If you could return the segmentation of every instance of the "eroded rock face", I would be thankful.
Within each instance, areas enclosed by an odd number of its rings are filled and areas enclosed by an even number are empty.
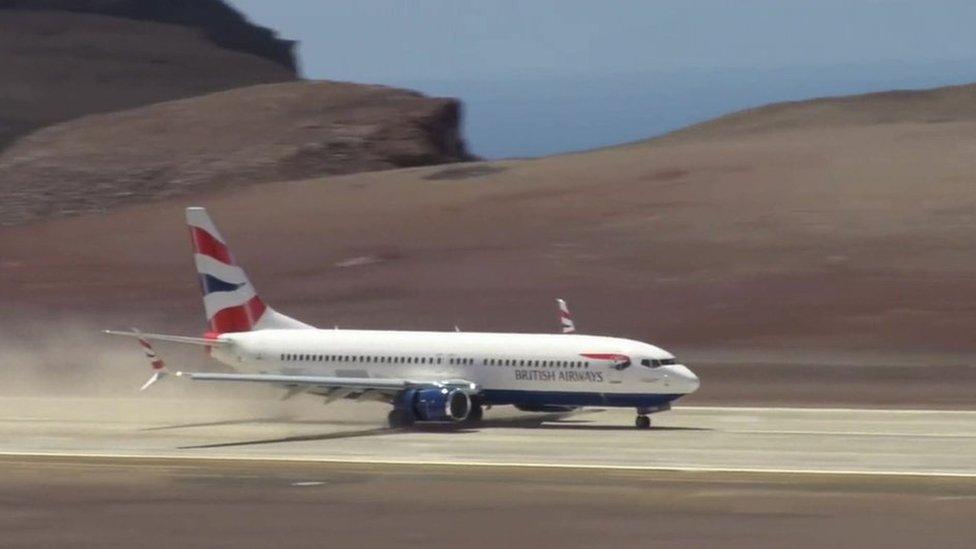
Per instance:
[[[460,134],[460,106],[457,100],[425,97],[415,92],[385,87],[331,82],[294,82],[247,87],[113,113],[88,116],[42,129],[18,141],[0,155],[0,224],[11,225],[45,217],[100,211],[117,205],[245,184],[471,160]]]
[[[222,0],[0,0],[0,9],[27,11],[62,11],[107,16],[175,25],[200,30],[205,37],[219,47],[253,55],[272,61],[296,73],[296,65],[293,53],[294,41],[279,39],[274,31],[251,23],[241,14]]]
[[[238,12],[216,0],[0,0],[0,150],[33,129],[92,113],[108,112],[244,86],[297,79],[291,42],[276,38],[272,31],[249,24]]]

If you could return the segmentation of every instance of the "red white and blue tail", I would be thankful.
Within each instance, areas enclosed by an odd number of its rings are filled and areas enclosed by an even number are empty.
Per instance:
[[[575,333],[576,329],[575,324],[572,318],[566,302],[562,299],[557,299],[559,314],[560,325],[563,333]]]
[[[313,327],[274,311],[266,305],[259,297],[244,271],[236,263],[224,239],[219,232],[205,209],[200,207],[190,207],[185,211],[194,249],[194,259],[203,294],[204,306],[211,333],[218,334],[266,329],[305,329]]]

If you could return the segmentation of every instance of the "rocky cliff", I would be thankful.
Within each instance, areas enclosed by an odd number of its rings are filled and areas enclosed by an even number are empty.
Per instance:
[[[460,132],[460,103],[451,99],[428,98],[413,92],[377,86],[298,80],[292,42],[278,38],[273,31],[252,24],[222,0],[0,0],[0,226],[46,217],[104,210],[117,205],[253,183],[469,160]]]
[[[122,204],[246,184],[462,161],[470,159],[459,133],[460,104],[453,99],[429,98],[408,90],[334,82],[292,82],[248,87],[112,113],[88,116],[46,128],[27,136],[0,155],[0,224],[14,224],[44,217],[99,211]]]
[[[87,114],[119,110],[167,100],[255,84],[293,80],[297,78],[291,42],[277,39],[272,31],[250,24],[239,14],[220,0],[0,0],[0,149],[33,129]]]

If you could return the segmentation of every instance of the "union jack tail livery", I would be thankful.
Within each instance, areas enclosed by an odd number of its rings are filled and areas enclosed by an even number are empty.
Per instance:
[[[203,295],[204,307],[210,330],[210,335],[266,329],[305,329],[313,327],[274,311],[261,300],[245,272],[236,263],[224,239],[219,232],[205,209],[200,207],[191,207],[186,209],[186,219],[189,226],[194,252],[194,259]]]
[[[558,304],[561,328],[562,328],[562,333],[575,333],[576,331],[575,325],[570,314],[567,304],[563,299],[557,299]]]

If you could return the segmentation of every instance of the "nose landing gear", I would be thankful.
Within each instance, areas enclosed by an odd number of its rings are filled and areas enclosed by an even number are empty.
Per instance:
[[[651,428],[651,421],[649,414],[670,410],[670,405],[666,404],[658,407],[639,407],[636,409],[637,415],[635,422],[636,428],[643,430]]]

